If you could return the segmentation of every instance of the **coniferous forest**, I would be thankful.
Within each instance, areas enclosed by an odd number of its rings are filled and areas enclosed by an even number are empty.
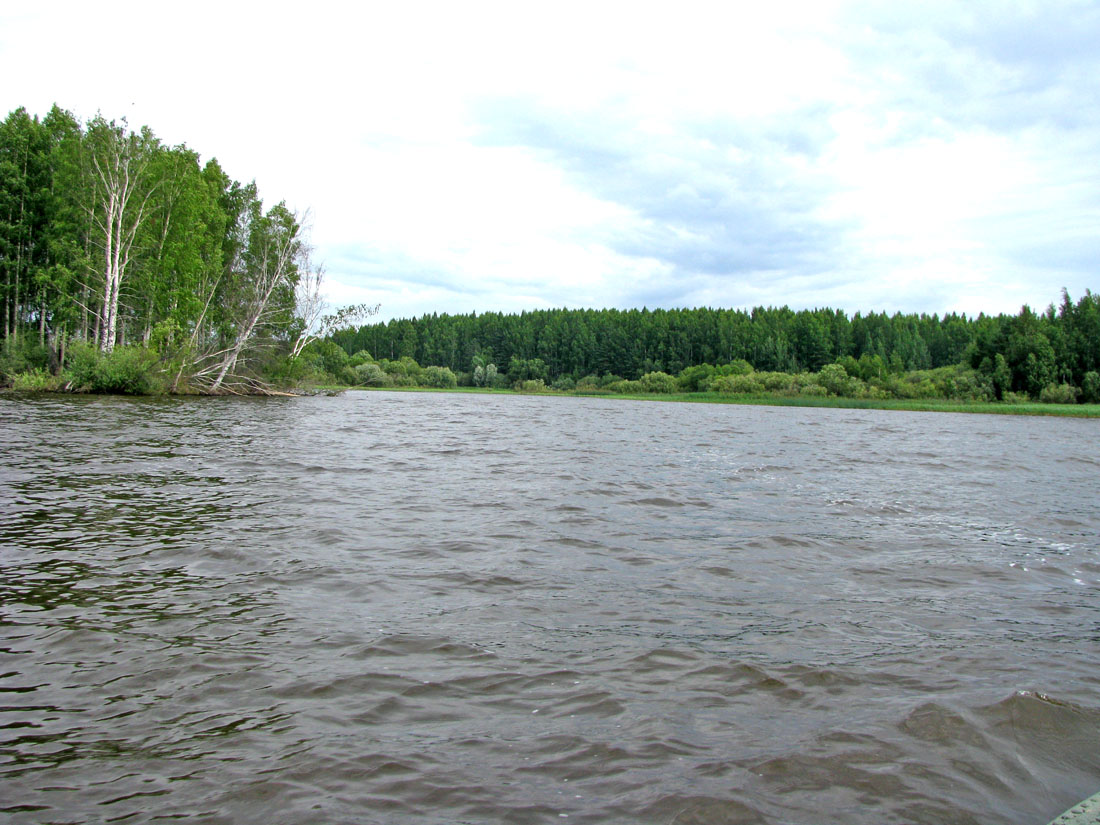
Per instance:
[[[331,337],[344,351],[326,356],[334,368],[357,369],[361,378],[376,385],[413,383],[404,377],[424,363],[452,370],[458,383],[505,386],[534,382],[561,389],[603,389],[622,392],[714,391],[753,394],[772,393],[819,394],[874,398],[952,398],[962,400],[1045,400],[1063,402],[1100,402],[1100,297],[1088,292],[1075,301],[1064,291],[1060,304],[1038,314],[1025,306],[1017,316],[993,316],[848,314],[832,309],[793,311],[787,308],[640,310],[552,310],[507,314],[432,315],[341,330]]]
[[[1100,296],[1062,294],[1059,302],[1038,313],[1025,306],[1017,315],[848,314],[840,309],[556,309],[507,314],[432,315],[352,327],[376,309],[359,305],[324,315],[321,268],[313,265],[301,217],[281,202],[266,208],[254,183],[242,184],[186,146],[166,146],[149,130],[96,117],[83,124],[57,105],[41,120],[17,108],[0,125],[0,384],[26,389],[120,392],[261,392],[306,381],[369,386],[459,386],[631,393],[711,392],[752,395],[819,395],[864,398],[946,398],[968,401],[1100,402]]]

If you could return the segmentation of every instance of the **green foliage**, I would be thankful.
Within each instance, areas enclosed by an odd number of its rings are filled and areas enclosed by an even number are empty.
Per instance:
[[[365,350],[359,350],[349,357],[347,365],[355,369],[361,365],[375,363],[373,357]]]
[[[688,392],[700,392],[705,390],[712,380],[716,373],[716,368],[710,364],[702,364],[684,368],[677,377],[679,389]]]
[[[833,395],[842,396],[849,394],[849,377],[844,367],[838,363],[823,365],[818,375],[818,383]]]
[[[138,395],[151,394],[163,389],[160,378],[156,354],[145,348],[134,346],[120,346],[108,353],[100,353],[91,345],[81,344],[73,348],[70,364],[71,385],[73,389],[87,392]]]
[[[578,380],[574,388],[574,392],[586,394],[604,394],[610,391],[601,385],[599,377],[595,375],[587,375]]]
[[[639,382],[643,392],[650,393],[659,393],[668,394],[676,392],[678,388],[678,384],[677,379],[666,373],[658,371],[644,374]]]
[[[355,384],[363,386],[374,387],[378,388],[385,387],[390,385],[390,378],[377,363],[363,363],[354,367],[355,375]]]
[[[1042,403],[1071,404],[1077,403],[1078,396],[1082,391],[1067,383],[1063,383],[1058,385],[1052,383],[1042,389],[1039,398]]]
[[[457,379],[454,373],[448,367],[428,366],[423,369],[419,379],[420,385],[426,387],[446,389],[457,387]]]
[[[763,383],[765,390],[772,392],[778,392],[783,393],[795,391],[799,382],[797,377],[788,373],[780,372],[762,372],[755,375],[756,380]]]
[[[545,382],[549,376],[548,368],[545,362],[540,358],[524,359],[513,356],[510,360],[507,375],[508,381],[514,385],[531,380],[540,380]]]
[[[514,387],[517,391],[525,393],[533,393],[544,392],[548,389],[545,383],[542,379],[529,379],[520,382]]]
[[[715,392],[725,394],[750,394],[755,395],[764,393],[766,389],[763,380],[754,374],[735,374],[717,378],[712,381],[710,389]]]
[[[641,394],[645,391],[641,381],[629,380],[620,380],[607,385],[607,389],[616,394]]]
[[[26,372],[19,373],[13,376],[11,384],[13,390],[26,392],[49,391],[57,391],[62,383],[60,378],[43,369],[34,369]]]
[[[47,347],[40,346],[35,339],[12,340],[8,338],[0,346],[0,384],[12,384],[18,375],[29,372],[46,371],[50,368],[51,352]]]
[[[1082,385],[1082,401],[1086,403],[1100,403],[1100,373],[1094,371],[1090,371],[1084,374]]]

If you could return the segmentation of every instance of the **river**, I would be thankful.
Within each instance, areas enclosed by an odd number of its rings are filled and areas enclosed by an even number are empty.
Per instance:
[[[1096,420],[641,402],[591,398],[372,392],[297,399],[149,399],[0,396],[0,812],[11,823],[65,822],[618,824],[1043,823],[1100,787],[1100,456]]]

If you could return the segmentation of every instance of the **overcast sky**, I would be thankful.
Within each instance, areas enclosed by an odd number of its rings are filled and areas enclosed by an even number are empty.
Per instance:
[[[848,311],[1015,313],[1026,302],[1035,308],[1100,287],[1100,6],[1094,2],[968,2],[572,3],[231,3],[50,3],[5,3],[0,20],[0,108],[44,115],[55,102],[84,121],[97,113],[150,127],[164,142],[186,144],[242,182],[255,179],[265,200],[310,210],[317,258],[326,263],[328,291],[335,302],[381,302],[382,317],[547,307],[828,306]]]

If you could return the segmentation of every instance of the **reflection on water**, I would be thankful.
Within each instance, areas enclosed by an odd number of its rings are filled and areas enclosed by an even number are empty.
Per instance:
[[[1094,422],[886,412],[684,405],[564,398],[373,393],[317,399],[0,398],[0,810],[16,823],[182,820],[235,823],[822,823],[1042,823],[1100,786],[1100,567]]]

